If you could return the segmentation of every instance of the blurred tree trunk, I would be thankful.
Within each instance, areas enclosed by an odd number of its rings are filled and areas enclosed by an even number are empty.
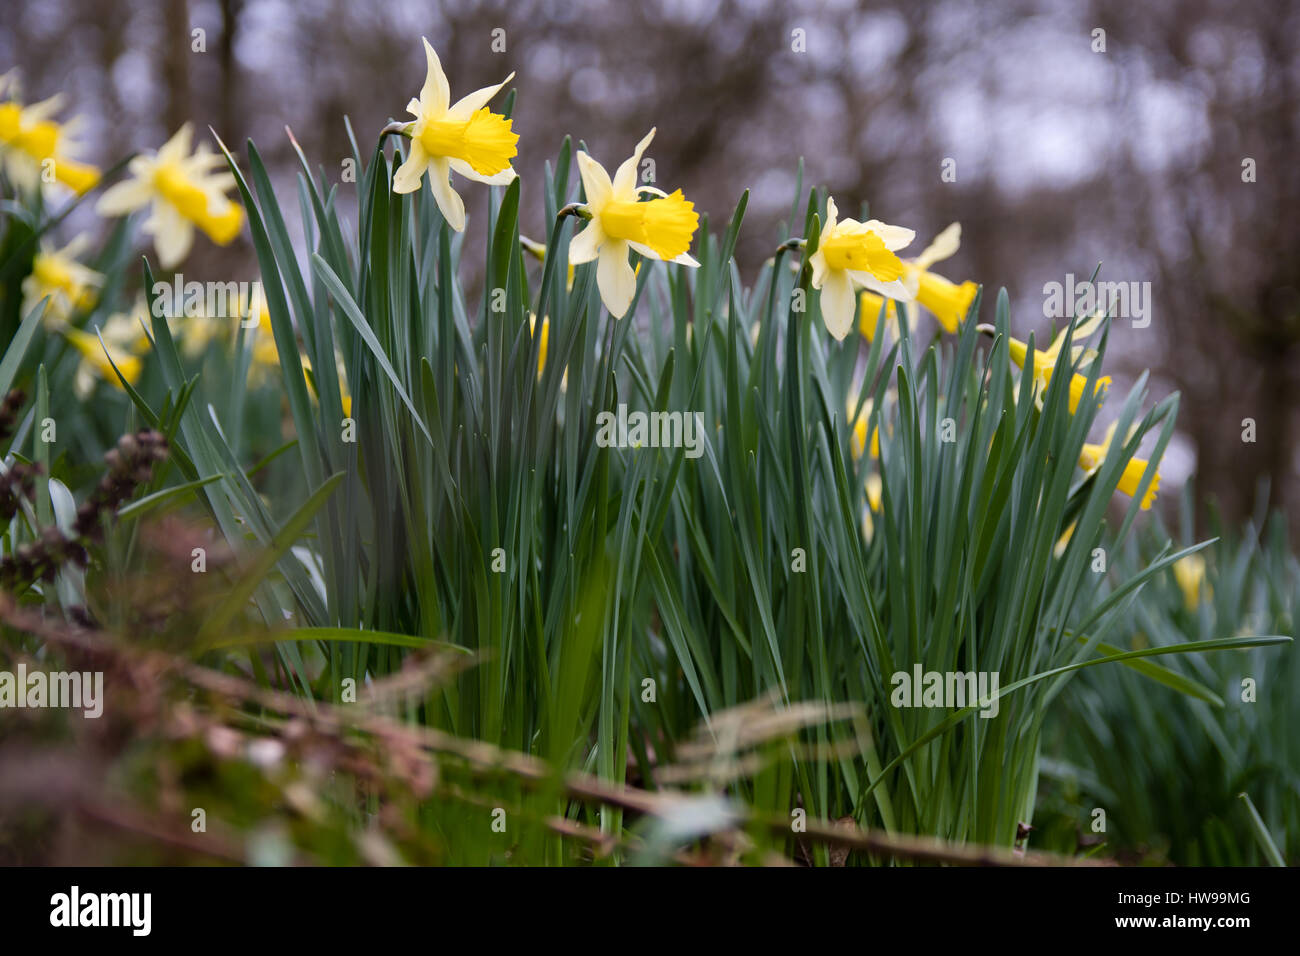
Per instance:
[[[239,106],[240,93],[239,74],[234,53],[240,18],[244,7],[244,0],[220,0],[221,32],[217,52],[221,78],[217,113],[219,125],[219,134],[233,149],[242,143],[245,136]]]
[[[168,137],[191,117],[189,89],[189,61],[192,41],[190,20],[187,0],[162,0],[164,32],[162,40],[162,72],[166,97],[164,109]]]

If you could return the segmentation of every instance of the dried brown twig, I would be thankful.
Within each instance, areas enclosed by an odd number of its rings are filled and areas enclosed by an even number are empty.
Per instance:
[[[365,706],[335,705],[260,686],[239,676],[214,671],[175,654],[129,646],[100,631],[51,620],[0,593],[0,622],[35,635],[74,657],[113,658],[117,667],[143,675],[136,679],[156,683],[168,676],[181,682],[196,705],[191,691],[198,690],[220,701],[217,712],[227,718],[221,723],[196,723],[191,707],[189,734],[204,726],[242,737],[230,724],[253,721],[257,732],[291,741],[309,733],[334,745],[341,765],[377,783],[394,774],[408,782],[412,791],[475,802],[462,788],[440,778],[439,760],[455,760],[475,778],[509,777],[529,788],[556,786],[569,800],[666,820],[699,795],[681,791],[649,791],[575,771],[559,775],[542,759],[426,727],[397,722]],[[806,820],[800,845],[826,845],[840,865],[850,850],[879,857],[959,866],[1027,866],[1098,865],[1098,861],[951,843],[927,837],[860,829],[848,821]],[[150,822],[147,812],[118,806],[96,807],[79,794],[72,802],[77,813],[173,848],[225,860],[239,855],[226,840]],[[586,844],[597,857],[636,843],[596,831],[561,816],[536,820],[554,833]],[[744,830],[757,828],[778,836],[790,835],[790,820],[765,816],[739,809],[729,829],[712,837],[734,847],[745,841]],[[818,716],[809,710],[785,717],[772,715],[771,724],[786,734]],[[462,663],[432,661],[415,668],[421,678],[455,672]],[[375,703],[415,686],[405,679],[381,687]],[[699,747],[702,736],[688,749],[692,759],[707,767],[707,755]],[[754,734],[733,737],[728,762],[738,745],[759,743]],[[683,850],[672,856],[681,863],[712,862]],[[357,734],[381,745],[374,753],[358,750]],[[717,726],[731,726],[725,713],[714,718]],[[740,723],[756,720],[752,703]],[[843,718],[853,714],[847,709],[832,716]],[[159,695],[154,706],[165,706],[165,698]],[[278,724],[269,716],[282,715]]]

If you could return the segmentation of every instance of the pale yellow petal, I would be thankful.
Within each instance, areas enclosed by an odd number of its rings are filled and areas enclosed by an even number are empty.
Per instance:
[[[629,261],[627,242],[620,240],[609,240],[600,248],[597,270],[597,280],[602,300],[613,318],[621,318],[628,311],[636,291],[636,273]]]
[[[516,75],[512,72],[500,83],[482,88],[468,94],[451,106],[447,113],[447,118],[459,121],[466,121],[476,112],[483,107]]]
[[[842,341],[853,327],[856,307],[856,298],[851,280],[844,272],[830,269],[820,291],[820,302],[824,320],[829,331],[836,340]]]
[[[132,179],[114,185],[105,190],[97,202],[95,208],[96,213],[101,216],[109,217],[125,215],[140,208],[148,203],[152,195],[152,190],[148,182]]]
[[[592,261],[597,257],[600,247],[606,240],[605,236],[598,220],[592,220],[578,233],[572,238],[569,251],[569,264],[578,265]]]
[[[160,163],[181,162],[189,155],[192,138],[192,124],[186,121],[177,131],[158,151],[157,158]]]
[[[635,201],[639,166],[642,155],[654,137],[656,129],[652,128],[649,132],[637,145],[632,155],[619,166],[612,181],[613,190],[616,197]]]
[[[886,248],[891,252],[906,247],[916,238],[914,230],[888,224],[878,220],[872,219],[863,224],[866,230],[875,233],[883,241]]]
[[[409,147],[410,151],[407,158],[396,171],[393,178],[393,189],[395,193],[402,194],[411,193],[418,189],[429,164],[429,155],[419,140],[412,140]]]
[[[194,236],[194,226],[180,214],[169,202],[155,202],[151,219],[145,223],[145,231],[153,235],[161,266],[165,269],[171,269],[183,261],[192,247]]]
[[[451,228],[459,233],[465,229],[465,214],[463,202],[451,185],[449,164],[444,158],[434,157],[429,160],[429,174],[434,198],[442,214]]]
[[[449,84],[437,54],[426,38],[421,37],[426,54],[426,79],[420,94],[420,105],[424,113],[439,116],[447,111],[450,100]]]
[[[914,262],[918,269],[927,270],[934,264],[947,259],[957,252],[960,246],[961,228],[960,223],[954,222],[944,229],[926,248]]]
[[[910,302],[915,300],[915,292],[901,279],[884,282],[877,279],[869,273],[855,271],[850,273],[851,277],[861,286],[887,298],[893,299],[897,302]]]
[[[580,150],[577,154],[577,163],[587,202],[596,213],[609,200],[613,190],[610,178],[603,166],[593,159],[585,152]]]

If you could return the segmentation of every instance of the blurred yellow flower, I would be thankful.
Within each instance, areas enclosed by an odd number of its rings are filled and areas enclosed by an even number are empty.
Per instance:
[[[49,118],[61,108],[62,97],[58,95],[25,107],[17,99],[17,81],[13,71],[0,76],[0,165],[9,179],[22,191],[33,192],[52,179],[79,194],[87,192],[99,182],[100,173],[97,168],[72,158],[81,149],[75,140],[77,119],[61,124]]]
[[[883,484],[881,477],[878,473],[870,473],[865,480],[865,486],[868,509],[864,512],[862,526],[864,537],[869,541],[874,534],[874,515],[880,512],[882,502]]]
[[[224,344],[229,342],[237,321],[224,316],[212,316],[205,314],[198,314],[177,319],[173,317],[170,321],[174,326],[178,325],[176,334],[179,339],[181,351],[187,358],[196,358],[202,355],[214,341]]]
[[[1102,465],[1114,440],[1117,423],[1111,423],[1101,444],[1084,443],[1079,458],[1079,466],[1088,475],[1094,474]],[[1152,468],[1151,463],[1145,459],[1134,457],[1128,461],[1118,484],[1118,490],[1131,497],[1135,496],[1146,472]],[[1140,506],[1141,510],[1148,510],[1156,497],[1160,479],[1159,470],[1154,470],[1150,485],[1143,497]]]
[[[957,252],[960,246],[961,225],[954,222],[944,229],[916,259],[904,263],[904,282],[913,292],[917,301],[934,315],[936,319],[949,334],[956,333],[961,323],[965,318],[978,290],[977,284],[970,280],[957,284],[929,270],[933,264],[948,258]]]
[[[898,319],[896,305],[894,299],[887,299],[873,292],[863,290],[859,295],[860,310],[859,325],[860,334],[871,344],[874,340],[875,331],[882,306],[886,309],[884,328],[887,334],[897,337]]]
[[[148,351],[150,342],[138,320],[145,308],[141,302],[133,313],[116,313],[107,319],[99,329],[99,335],[83,330],[69,327],[62,329],[62,334],[82,356],[74,376],[74,392],[83,401],[91,395],[97,381],[102,380],[120,390],[124,390],[114,365],[128,383],[134,385],[138,380],[143,368],[142,355]]]
[[[537,379],[541,379],[546,362],[549,342],[549,317],[543,317],[540,333],[536,330],[537,319],[535,314],[529,313],[530,334],[540,334]]]
[[[1041,409],[1044,393],[1050,382],[1054,367],[1068,331],[1068,327],[1058,334],[1046,351],[1034,349],[1033,372],[1035,380],[1035,400]],[[1069,385],[1068,404],[1070,413],[1074,414],[1087,389],[1087,375],[1073,372]],[[1017,366],[1023,369],[1029,359],[1027,343],[1014,338],[1008,338],[1010,357]],[[1106,317],[1100,313],[1077,326],[1073,341],[1080,341],[1091,335]],[[1085,362],[1090,362],[1097,354],[1093,351],[1077,346],[1071,348],[1073,362],[1084,356]],[[1096,383],[1096,394],[1103,395],[1111,383],[1110,376],[1099,376]]]
[[[268,307],[259,283],[252,283],[252,293],[242,293],[234,300],[233,314],[210,315],[198,314],[170,320],[178,325],[178,336],[183,354],[190,358],[198,358],[215,342],[227,349],[238,341],[239,326],[244,325],[245,346],[250,352],[248,383],[250,387],[257,388],[268,384],[282,365]],[[335,364],[340,386],[342,404],[345,416],[351,417],[352,400],[348,389],[344,362],[341,353],[336,350]],[[300,351],[299,357],[304,370],[314,375],[308,378],[315,390],[314,370],[310,358]]]
[[[948,333],[957,333],[961,321],[965,318],[978,290],[977,284],[969,280],[958,285],[939,275],[928,271],[916,271],[917,284],[916,300],[931,312]]]
[[[409,100],[407,110],[417,118],[403,128],[410,139],[410,153],[394,174],[393,189],[400,194],[413,192],[419,188],[425,172],[429,173],[434,198],[449,227],[462,232],[466,223],[463,202],[450,184],[450,173],[454,171],[469,179],[491,185],[507,185],[516,177],[510,161],[517,153],[518,135],[512,131],[512,120],[485,107],[493,96],[513,78],[514,72],[499,84],[477,90],[451,105],[449,84],[436,53],[426,39],[422,39],[426,54],[427,74],[418,99]]]
[[[249,383],[255,387],[265,384],[268,373],[279,369],[280,359],[275,341],[268,307],[259,285],[254,282],[252,293],[244,292],[231,300],[230,312],[214,315],[203,312],[178,318],[173,316],[169,322],[177,324],[182,353],[188,358],[199,358],[216,342],[224,348],[232,347],[237,341],[240,325],[244,326],[245,345],[250,351]]]
[[[902,261],[903,283],[918,303],[932,313],[947,333],[955,333],[964,319],[978,291],[978,285],[971,280],[957,284],[929,270],[934,263],[950,257],[959,249],[961,228],[959,223],[952,223],[915,259]],[[886,328],[897,336],[897,313],[894,300],[864,290],[860,295],[861,314],[859,321],[860,332],[870,343],[873,339],[877,320],[882,306],[886,307]]]
[[[862,456],[863,452],[867,445],[867,430],[874,403],[871,398],[867,398],[862,404],[862,408],[858,416],[854,421],[852,438],[850,444],[852,457],[855,464]],[[879,428],[872,429],[870,440],[870,453],[872,458],[878,458],[880,453]],[[856,400],[851,396],[847,398],[846,407],[847,413],[846,420],[852,419],[856,406]]]
[[[250,381],[255,387],[266,383],[268,375],[279,370],[281,363],[268,308],[264,296],[259,293],[253,295],[250,301],[241,302],[239,320],[248,324],[245,334],[251,345]],[[254,325],[250,323],[255,314],[258,322]]]
[[[853,325],[856,304],[854,286],[868,289],[882,296],[902,301],[911,301],[915,298],[902,282],[903,265],[895,251],[908,245],[915,236],[912,230],[890,225],[874,219],[863,223],[850,219],[839,220],[837,207],[833,199],[827,199],[827,223],[821,231],[819,245],[809,260],[812,270],[812,286],[819,290],[823,318],[832,336],[842,341]]]
[[[695,267],[700,264],[688,253],[699,219],[692,202],[686,200],[680,189],[670,194],[650,186],[636,186],[641,156],[656,134],[653,128],[636,147],[632,156],[619,166],[612,180],[605,169],[584,151],[577,152],[577,161],[587,201],[583,211],[589,222],[571,241],[568,260],[575,266],[598,259],[597,280],[601,298],[612,317],[622,318],[635,295],[637,270],[630,265],[630,250],[645,257]],[[651,198],[641,202],[642,193],[650,194]]]
[[[846,420],[854,420],[850,442],[850,451],[855,465],[860,461],[868,444],[867,430],[874,405],[873,399],[868,398],[863,401],[861,410],[856,420],[853,418],[856,402],[850,395],[846,401]],[[880,474],[875,471],[866,475],[864,479],[868,508],[863,517],[863,534],[869,541],[874,531],[874,523],[872,515],[880,511],[883,485]],[[879,425],[870,434],[870,457],[877,460],[880,454]]]
[[[1072,538],[1077,525],[1077,520],[1070,524],[1060,536],[1054,548],[1054,553],[1055,557],[1059,558],[1063,556]]]
[[[21,283],[23,298],[21,309],[24,316],[45,296],[51,296],[43,320],[47,326],[54,327],[69,321],[74,314],[87,312],[95,306],[104,277],[76,260],[89,242],[84,235],[79,235],[60,250],[42,245],[33,258],[32,271]]]
[[[948,258],[961,247],[962,225],[953,221],[916,259],[902,259],[902,281],[918,303],[929,310],[946,332],[956,333],[979,290],[975,282],[967,281],[959,285],[930,270],[931,265]],[[862,307],[862,315],[858,322],[859,333],[870,342],[874,339],[881,306],[885,306],[885,327],[898,336],[898,313],[893,301],[865,291],[858,297]]]
[[[1188,611],[1195,612],[1199,605],[1206,572],[1206,561],[1199,552],[1185,556],[1174,563],[1172,569],[1177,584],[1183,593],[1185,606]]]
[[[108,188],[95,207],[102,216],[122,216],[150,204],[151,211],[143,226],[144,232],[153,236],[161,267],[171,269],[182,261],[191,249],[196,227],[219,245],[229,244],[238,234],[243,224],[243,210],[224,194],[236,184],[230,172],[216,172],[226,162],[223,156],[213,153],[204,143],[191,155],[192,127],[187,122],[157,152],[134,157],[127,167],[134,177]]]
[[[342,409],[345,417],[350,418],[352,414],[352,399],[348,386],[345,365],[341,352],[336,350],[335,357],[335,369],[339,384]],[[313,390],[313,395],[319,400],[318,387],[310,358],[303,352],[300,356],[300,362],[305,370],[314,373],[309,377]],[[278,366],[278,351],[275,359]]]

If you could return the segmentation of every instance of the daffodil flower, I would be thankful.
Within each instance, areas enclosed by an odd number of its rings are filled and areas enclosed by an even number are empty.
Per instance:
[[[45,295],[50,297],[43,320],[48,327],[56,327],[69,321],[74,314],[91,311],[97,300],[99,288],[105,277],[76,260],[89,242],[84,235],[79,235],[60,250],[43,245],[33,258],[32,271],[22,282],[21,289],[23,295],[22,312],[25,316]]]
[[[1183,594],[1186,609],[1191,612],[1195,612],[1199,606],[1202,588],[1206,573],[1206,562],[1200,553],[1185,556],[1174,563],[1172,569],[1176,582]]]
[[[850,219],[838,220],[838,211],[834,199],[827,199],[827,223],[821,232],[818,248],[810,258],[813,287],[819,290],[823,318],[832,336],[842,341],[852,328],[856,308],[855,287],[865,288],[882,296],[902,301],[912,301],[914,297],[901,280],[904,272],[902,263],[895,251],[908,245],[914,237],[913,230],[887,224],[875,219],[862,223]]]
[[[402,195],[418,189],[427,170],[434,198],[447,224],[456,231],[463,231],[465,224],[464,204],[451,185],[449,174],[453,171],[469,179],[491,185],[507,185],[517,176],[509,161],[517,154],[518,135],[512,131],[512,120],[489,110],[485,104],[515,76],[513,72],[499,84],[479,89],[451,105],[449,84],[436,53],[426,39],[422,39],[427,59],[427,75],[418,99],[410,100],[406,109],[417,118],[402,129],[403,134],[410,137],[410,154],[393,176],[393,190]]]
[[[960,246],[961,227],[959,223],[952,223],[915,259],[903,260],[903,282],[918,303],[931,312],[947,333],[955,333],[964,319],[978,290],[978,285],[970,280],[957,284],[931,271],[931,265],[953,256]],[[864,290],[860,295],[861,316],[859,330],[869,343],[873,340],[877,321],[882,306],[886,308],[886,327],[897,336],[897,315],[894,301]]]
[[[229,244],[238,234],[243,224],[243,210],[224,194],[236,184],[230,172],[217,172],[227,161],[203,144],[191,155],[192,127],[187,122],[156,152],[134,157],[128,167],[134,178],[117,184],[105,191],[96,206],[96,211],[105,216],[121,216],[148,205],[152,207],[143,227],[145,234],[152,235],[162,268],[171,269],[186,257],[192,246],[196,227],[219,245]]]
[[[59,95],[25,107],[16,98],[17,81],[12,71],[0,77],[0,163],[9,179],[24,192],[36,192],[45,180],[46,164],[55,181],[82,195],[99,183],[100,173],[96,167],[76,160],[73,155],[81,149],[75,141],[77,119],[61,124],[50,118],[60,109],[63,98]]]
[[[1079,458],[1079,466],[1088,476],[1097,472],[1105,460],[1113,442],[1117,423],[1111,423],[1101,444],[1084,443]],[[1135,496],[1144,476],[1152,466],[1148,460],[1134,457],[1128,461],[1118,484],[1118,490],[1131,497]],[[1151,482],[1141,501],[1140,510],[1148,510],[1156,497],[1160,479],[1160,473],[1156,469],[1152,476]]]
[[[619,166],[612,180],[604,168],[582,150],[576,156],[586,198],[581,214],[590,221],[571,241],[568,260],[576,266],[598,259],[597,282],[602,300],[612,316],[620,319],[629,308],[636,291],[636,272],[628,260],[630,250],[649,258],[695,267],[700,265],[688,252],[699,218],[692,203],[685,199],[680,189],[670,194],[649,186],[636,186],[641,156],[656,134],[653,128],[636,146],[633,155]],[[652,196],[642,201],[642,193]]]
[[[117,372],[132,386],[137,382],[143,369],[141,356],[149,349],[149,341],[135,314],[116,313],[104,322],[98,334],[70,327],[62,329],[62,334],[82,356],[74,377],[74,392],[83,401],[91,395],[97,381],[102,380],[120,390],[125,391]]]
[[[850,444],[850,448],[853,460],[855,464],[860,460],[867,446],[868,436],[867,431],[874,404],[873,400],[868,398],[863,402],[861,410],[856,419],[852,419],[856,408],[856,401],[850,394],[846,403],[847,419],[854,421],[852,438]],[[879,427],[872,430],[870,438],[870,453],[872,458],[879,458],[880,452]]]
[[[1035,400],[1041,409],[1045,390],[1050,383],[1057,359],[1068,332],[1068,326],[1053,341],[1047,350],[1034,349],[1033,364],[1033,373],[1035,380]],[[1087,376],[1077,372],[1072,374],[1069,386],[1069,411],[1073,415],[1087,390]],[[1023,369],[1029,359],[1027,343],[1010,337],[1008,341],[1011,360],[1019,367]],[[1104,314],[1100,313],[1076,327],[1074,340],[1079,341],[1091,335],[1105,318]],[[1076,362],[1083,356],[1085,362],[1092,360],[1097,353],[1077,346],[1072,348],[1071,361]],[[1111,382],[1110,376],[1099,376],[1095,387],[1097,393],[1103,394]]]

